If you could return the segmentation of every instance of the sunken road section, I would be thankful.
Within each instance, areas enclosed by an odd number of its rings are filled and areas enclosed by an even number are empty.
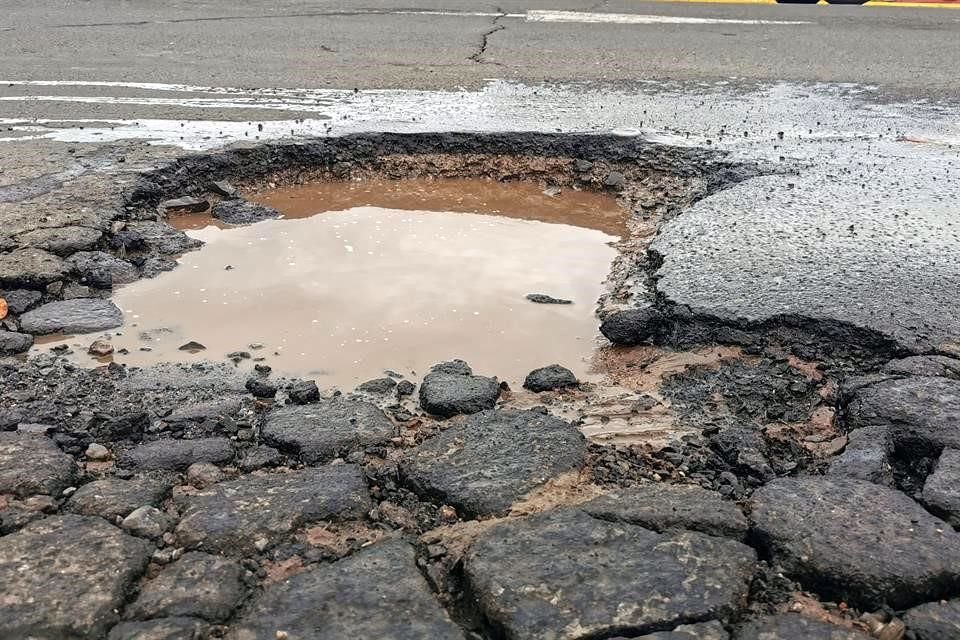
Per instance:
[[[0,340],[0,539],[0,638],[230,638],[234,640],[502,638],[813,639],[903,638],[905,622],[916,639],[960,637],[960,505],[954,488],[960,480],[960,364],[946,354],[917,354],[871,331],[795,317],[755,323],[724,321],[677,308],[656,289],[658,257],[646,251],[659,226],[693,203],[771,168],[731,162],[713,151],[664,147],[632,138],[556,135],[374,134],[295,144],[246,147],[184,158],[144,172],[119,170],[81,216],[15,217],[0,242],[0,285],[10,308]],[[197,246],[166,223],[166,214],[235,198],[262,184],[409,176],[535,180],[547,185],[614,191],[632,216],[601,310],[604,331],[625,357],[660,347],[737,345],[736,354],[665,378],[652,395],[633,397],[628,414],[641,417],[666,404],[689,434],[667,446],[595,444],[584,440],[578,408],[605,389],[568,380],[554,389],[511,390],[461,361],[440,363],[419,379],[379,379],[348,393],[322,393],[311,381],[282,379],[263,367],[251,376],[228,363],[79,369],[54,353],[6,358],[47,329],[114,327],[119,320],[108,299],[112,285],[175,267],[174,257]]]

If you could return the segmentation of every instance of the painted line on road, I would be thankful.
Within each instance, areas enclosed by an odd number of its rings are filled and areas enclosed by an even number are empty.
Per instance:
[[[760,25],[793,25],[812,24],[808,21],[789,21],[742,19],[727,19],[631,14],[541,10],[531,10],[526,13],[526,22],[552,22],[606,24],[737,24]]]

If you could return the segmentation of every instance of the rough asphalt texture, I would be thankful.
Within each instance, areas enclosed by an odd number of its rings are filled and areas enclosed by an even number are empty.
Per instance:
[[[0,323],[0,349],[18,352],[35,333],[116,328],[120,312],[107,302],[112,285],[174,269],[176,256],[201,244],[166,225],[156,207],[162,199],[233,197],[215,183],[319,166],[341,178],[388,155],[460,153],[551,156],[568,163],[560,173],[526,175],[619,194],[638,222],[658,227],[652,253],[638,252],[614,274],[624,280],[604,308],[629,310],[606,318],[605,332],[618,343],[738,345],[758,360],[682,375],[662,389],[694,437],[658,453],[584,442],[574,424],[540,411],[516,411],[497,383],[455,365],[421,388],[421,401],[367,387],[368,404],[258,376],[270,395],[245,393],[247,375],[219,366],[81,370],[48,354],[0,360],[0,637],[170,639],[212,633],[237,639],[289,637],[640,637],[648,640],[866,638],[858,612],[886,606],[918,640],[960,637],[955,495],[958,405],[958,244],[955,232],[957,108],[952,99],[959,53],[954,14],[923,9],[655,4],[615,1],[592,5],[564,1],[486,8],[458,1],[409,7],[382,2],[366,13],[331,3],[273,2],[270,11],[232,2],[115,7],[103,2],[12,7],[0,19],[0,73],[7,79],[175,82],[227,88],[0,84],[0,115],[6,116],[0,154],[0,287],[12,314]],[[807,22],[801,25],[720,23],[639,25],[542,22],[523,17],[530,8]],[[540,131],[551,135],[362,136],[285,149],[257,147],[293,130],[310,135],[383,131]],[[823,600],[846,600],[850,613],[828,608],[828,622],[785,611],[800,588]],[[240,139],[240,151],[165,165],[185,148],[209,148]],[[837,412],[825,432],[809,418],[813,406]],[[563,395],[544,390],[535,401],[559,413]],[[355,88],[442,88],[439,93],[351,91]],[[584,81],[577,85],[485,82],[489,79]],[[779,83],[784,80],[875,83],[878,87]],[[650,396],[624,409],[635,419],[658,401]],[[821,365],[800,376],[783,354]],[[570,138],[568,132],[643,134]],[[303,87],[267,92],[235,87]],[[174,146],[147,146],[145,136]]]

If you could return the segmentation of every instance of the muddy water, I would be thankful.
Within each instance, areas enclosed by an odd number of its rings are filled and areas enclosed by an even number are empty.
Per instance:
[[[198,215],[174,221],[207,245],[182,257],[175,271],[118,289],[113,299],[124,312],[127,324],[111,341],[130,352],[113,358],[135,366],[177,360],[223,359],[229,352],[246,351],[252,356],[241,367],[261,358],[280,373],[315,377],[321,385],[349,387],[391,369],[404,374],[421,374],[434,362],[460,356],[478,371],[519,382],[530,369],[557,362],[586,375],[598,331],[594,308],[616,250],[609,245],[623,232],[623,213],[613,200],[599,195],[565,191],[551,198],[534,185],[505,185],[479,181],[423,182],[405,181],[312,185],[256,194],[252,198],[281,210],[286,218],[228,229]],[[573,305],[541,305],[525,300],[528,293],[542,293],[575,301]],[[190,339],[207,347],[195,355],[178,349]]]

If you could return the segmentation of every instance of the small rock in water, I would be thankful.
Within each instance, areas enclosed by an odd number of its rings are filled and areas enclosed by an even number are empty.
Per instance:
[[[179,347],[179,350],[188,352],[192,353],[196,353],[206,349],[204,345],[198,342],[194,341],[189,341]]]
[[[529,301],[540,304],[558,304],[563,305],[572,304],[571,300],[555,298],[546,294],[532,293],[525,296]]]
[[[250,353],[245,351],[236,351],[227,354],[227,358],[237,363],[242,360],[246,359],[250,359],[252,357]]]
[[[408,380],[403,380],[398,383],[396,388],[398,397],[404,397],[412,395],[416,389],[416,385],[412,382]]]
[[[247,380],[245,387],[255,398],[274,398],[277,393],[277,387],[269,382],[260,378],[252,377]]]
[[[161,203],[160,207],[168,211],[197,213],[205,211],[210,206],[207,200],[189,196],[179,198],[167,200]]]
[[[89,445],[85,451],[85,456],[88,460],[97,461],[102,461],[110,459],[111,453],[107,447],[97,443],[93,443]]]
[[[105,340],[99,339],[91,344],[88,349],[89,354],[99,357],[104,357],[114,353],[114,348],[111,343]]]
[[[397,385],[396,381],[388,377],[387,377],[370,380],[361,384],[357,387],[357,391],[374,394],[386,394],[393,390]]]

